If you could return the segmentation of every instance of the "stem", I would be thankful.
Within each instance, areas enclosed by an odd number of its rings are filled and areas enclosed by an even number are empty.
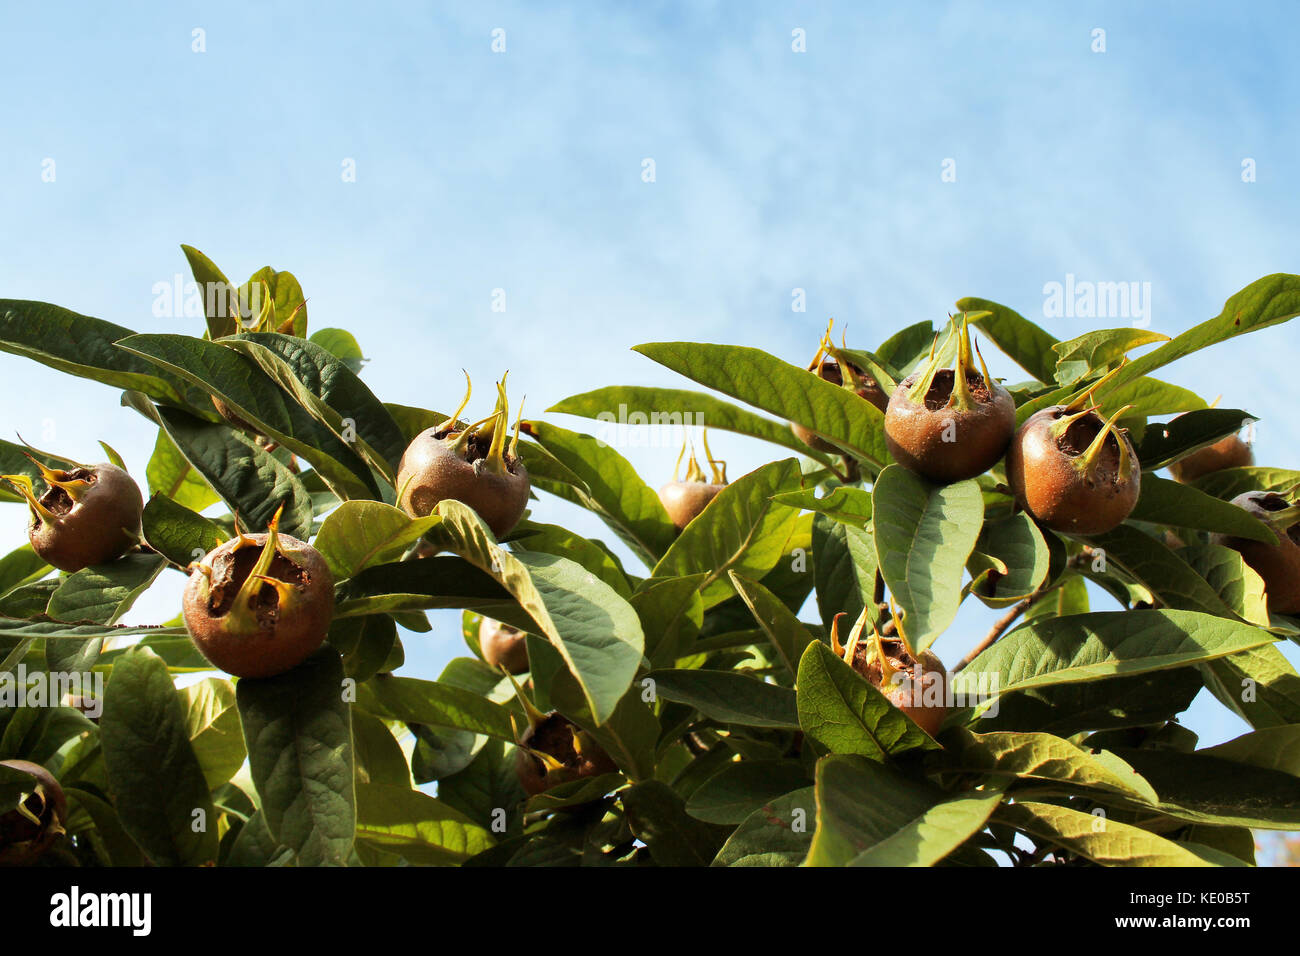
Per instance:
[[[1003,616],[996,621],[988,633],[961,661],[953,670],[953,673],[959,672],[967,666],[980,654],[998,640],[1009,627],[1044,593],[1043,589],[1039,589],[1011,607]]]

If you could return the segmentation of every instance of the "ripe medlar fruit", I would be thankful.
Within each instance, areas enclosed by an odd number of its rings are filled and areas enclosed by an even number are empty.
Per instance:
[[[480,622],[478,635],[480,650],[484,661],[494,669],[503,668],[512,675],[518,675],[528,671],[530,667],[527,651],[526,633],[494,619],[483,617]]]
[[[205,556],[193,569],[183,597],[183,617],[192,641],[208,661],[226,673],[243,678],[261,678],[279,675],[297,666],[324,642],[334,609],[334,579],[321,553],[300,540],[277,531],[279,511],[265,534],[239,534]]]
[[[47,563],[65,572],[74,572],[118,558],[140,541],[143,500],[140,490],[127,472],[113,464],[77,465],[67,470],[50,468],[28,455],[40,470],[48,488],[38,499],[28,475],[8,475],[2,476],[23,495],[30,507],[29,539],[34,551]]]
[[[1170,464],[1169,469],[1174,479],[1183,483],[1190,483],[1207,474],[1230,468],[1251,466],[1254,462],[1253,449],[1239,435],[1234,433],[1204,447],[1198,449],[1187,456]]]
[[[883,413],[888,406],[889,396],[876,380],[858,365],[849,360],[842,349],[836,349],[830,339],[830,325],[823,336],[816,354],[806,369],[827,382],[848,389],[872,404]],[[810,448],[823,452],[834,453],[839,450],[805,426],[791,421],[790,426],[793,433]]]
[[[17,807],[0,816],[0,865],[30,865],[46,852],[65,831],[68,810],[65,794],[57,779],[43,766],[24,760],[12,759],[0,761],[0,765],[30,774],[34,779],[30,792],[25,793]]]
[[[516,453],[520,421],[516,421],[513,437],[507,451],[508,406],[505,389],[505,377],[497,384],[498,398],[494,412],[489,417],[457,431],[457,419],[469,401],[472,387],[467,374],[467,391],[461,405],[447,422],[423,431],[412,440],[401,458],[397,477],[398,505],[414,518],[428,516],[442,500],[456,499],[475,511],[499,540],[509,533],[521,518],[529,500],[530,482],[526,469]]]
[[[838,638],[838,623],[843,614],[837,615],[832,624],[832,648],[859,674],[880,691],[891,704],[899,709],[931,737],[936,736],[948,712],[948,675],[940,659],[929,649],[914,656],[905,639],[898,635],[883,636],[873,627],[870,638],[862,637],[868,611],[864,610],[850,634],[847,647],[841,647]]]
[[[531,719],[529,728],[520,739],[516,752],[516,771],[521,786],[530,797],[569,781],[597,776],[618,770],[612,758],[584,731],[557,711]]]
[[[1092,393],[1088,393],[1073,405],[1044,408],[1028,418],[1014,438],[1007,456],[1007,480],[1019,504],[1040,522],[1057,531],[1083,535],[1105,534],[1123,522],[1135,507],[1140,491],[1141,468],[1126,430],[1117,428],[1115,422],[1133,406],[1124,406],[1108,420],[1103,420],[1095,407],[1083,408]]]
[[[889,400],[884,422],[886,445],[896,461],[912,471],[937,483],[951,483],[979,476],[1000,461],[1015,431],[1015,405],[1010,393],[992,378],[977,348],[981,372],[975,371],[968,325],[963,316],[955,369],[938,368],[939,360],[933,350],[928,364],[899,383]]]
[[[1268,526],[1279,539],[1275,545],[1219,533],[1211,534],[1210,542],[1231,548],[1239,552],[1245,562],[1263,578],[1268,609],[1281,614],[1300,614],[1300,505],[1275,492],[1251,491],[1238,496],[1231,501]]]
[[[673,480],[660,488],[658,495],[674,526],[680,531],[700,514],[707,506],[727,485],[726,462],[714,459],[709,451],[706,430],[703,438],[706,458],[712,471],[711,482],[705,475],[693,451],[690,455],[687,472],[683,481],[677,479],[682,458],[686,453],[687,445],[685,440],[674,469]]]

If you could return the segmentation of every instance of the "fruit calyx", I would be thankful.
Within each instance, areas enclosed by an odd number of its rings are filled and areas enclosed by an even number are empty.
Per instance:
[[[64,833],[68,813],[66,796],[57,779],[44,766],[25,760],[15,759],[0,761],[0,765],[24,772],[34,778],[30,789],[20,794],[19,802],[12,810],[0,815],[0,865],[27,865],[35,862]]]
[[[460,405],[449,419],[434,429],[433,436],[439,440],[444,441],[456,456],[467,462],[475,465],[476,471],[486,470],[498,475],[515,474],[518,470],[518,440],[522,416],[522,400],[508,448],[506,444],[509,407],[505,386],[508,370],[496,384],[497,400],[492,413],[477,422],[458,428],[460,415],[468,405],[472,394],[472,382],[468,373],[462,370],[466,378],[467,388]]]
[[[938,338],[937,333],[932,344],[929,358],[918,377],[905,386],[905,397],[912,405],[925,404],[931,411],[945,407],[966,411],[970,411],[993,400],[994,381],[976,343],[973,347],[968,325],[971,317],[982,318],[990,312],[963,313],[960,328],[953,317],[943,349],[936,349]],[[959,338],[955,366],[952,370],[941,367],[941,358],[955,332]],[[974,371],[977,357],[980,371]]]
[[[516,771],[522,787],[530,797],[566,782],[615,772],[618,768],[602,747],[584,730],[557,711],[542,713],[524,693],[514,679],[510,677],[515,693],[527,717],[528,725],[522,734],[515,723],[517,744]]]

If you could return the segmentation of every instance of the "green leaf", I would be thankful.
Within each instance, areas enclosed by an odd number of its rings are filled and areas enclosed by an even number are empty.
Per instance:
[[[1295,725],[1266,728],[1242,735],[1222,744],[1199,751],[1200,754],[1300,777],[1300,727]]]
[[[708,573],[700,589],[706,610],[731,596],[733,592],[727,572],[732,571],[757,579],[772,569],[784,554],[799,517],[797,510],[773,503],[772,495],[798,487],[802,477],[795,459],[787,459],[760,467],[723,488],[698,517],[687,526],[654,568],[654,577],[681,577],[703,572]]]
[[[989,607],[1006,607],[1033,594],[1045,581],[1050,569],[1051,557],[1047,542],[1033,519],[1023,512],[1004,519],[985,522],[966,565],[972,576],[970,591]]]
[[[490,827],[499,820],[498,809],[506,812],[506,832],[517,831],[520,818],[519,811],[526,798],[517,776],[515,747],[497,739],[488,740],[469,765],[458,773],[438,780],[438,797],[446,804],[461,812],[481,826]]]
[[[771,759],[729,762],[692,793],[686,804],[686,811],[695,818],[710,823],[733,825],[740,823],[774,799],[808,785],[807,772],[800,761]]]
[[[326,349],[297,337],[276,333],[247,333],[223,340],[221,344],[247,354],[320,422],[349,445],[355,445],[365,458],[391,482],[407,443],[405,436],[390,412],[355,373]]]
[[[806,737],[831,753],[856,754],[878,760],[913,749],[936,749],[939,745],[872,686],[822,643],[816,642],[807,647],[799,664],[797,681],[799,723]]]
[[[89,567],[65,577],[51,596],[47,609],[48,615],[59,620],[113,624],[128,611],[135,601],[154,581],[165,566],[165,561],[156,555],[133,552],[109,563]]]
[[[1157,332],[1130,327],[1091,331],[1068,341],[1055,343],[1052,348],[1058,356],[1054,380],[1062,384],[1072,383],[1091,373],[1105,370],[1125,356],[1132,349],[1152,343],[1169,341],[1169,336]]]
[[[893,867],[898,866],[932,866],[956,850],[983,828],[992,814],[1002,802],[1003,792],[995,787],[987,787],[983,790],[966,792],[938,803],[923,812],[897,831],[881,840],[849,861],[850,866]]]
[[[247,755],[236,699],[235,687],[229,680],[218,678],[207,678],[178,690],[186,719],[188,738],[201,767],[209,790],[213,790],[230,780],[241,767]]]
[[[1271,643],[1274,638],[1266,631],[1229,619],[1182,610],[1133,610],[1094,613],[1035,620],[1015,629],[978,656],[951,681],[954,693],[976,694],[990,690],[989,681],[995,679],[997,692],[1081,681],[1174,668],[1230,655]]]
[[[1226,617],[1235,616],[1210,585],[1190,566],[1161,542],[1129,525],[1121,525],[1108,533],[1091,536],[1090,543],[1105,552],[1107,566],[1114,564],[1153,594],[1164,605],[1181,610],[1196,611]]]
[[[704,572],[693,575],[657,579],[652,578],[644,580],[630,600],[641,621],[646,641],[646,654],[655,666],[671,664],[678,657],[678,650],[697,635],[702,624],[704,608],[698,591],[708,575]]]
[[[1243,559],[1239,552],[1221,545],[1203,544],[1181,548],[1176,554],[1207,582],[1214,593],[1242,620],[1267,628],[1269,623],[1263,580]]]
[[[0,350],[32,359],[57,370],[122,389],[135,390],[161,401],[182,404],[192,391],[170,375],[161,373],[148,362],[117,349],[113,343],[134,334],[130,329],[46,303],[0,298]]]
[[[356,821],[353,754],[349,706],[343,699],[343,670],[336,651],[326,647],[290,671],[272,678],[239,680],[237,698],[252,775],[271,836],[296,853],[301,866],[345,865],[352,850]]]
[[[818,498],[815,488],[805,488],[797,491],[783,492],[773,496],[773,500],[783,505],[824,514],[837,521],[862,529],[870,525],[872,514],[872,498],[871,493],[859,488],[841,485],[836,487],[824,496]]]
[[[627,460],[606,444],[591,436],[566,430],[548,423],[529,421],[524,423],[524,430],[536,439],[543,449],[583,482],[584,488],[575,488],[574,501],[594,512],[648,565],[652,566],[673,542],[676,531],[656,493],[640,478]]]
[[[218,848],[216,815],[200,765],[190,743],[185,713],[163,662],[150,651],[137,649],[117,658],[108,682],[100,725],[100,737],[108,782],[122,827],[156,866],[199,865],[216,861]]]
[[[375,716],[417,724],[462,730],[497,738],[513,743],[515,736],[508,710],[476,693],[445,683],[394,676],[377,677],[358,686],[356,706]]]
[[[1058,341],[1038,326],[1010,308],[986,299],[968,297],[957,300],[956,307],[963,312],[989,312],[975,323],[1004,353],[1039,381],[1048,384],[1054,382],[1057,356],[1053,349]]]
[[[161,494],[154,494],[145,506],[142,521],[144,537],[147,544],[174,565],[184,568],[227,540],[228,536],[219,525]]]
[[[1162,866],[1197,867],[1230,865],[1228,855],[1207,851],[1197,852],[1192,845],[1176,843],[1137,827],[1094,814],[1038,802],[1021,801],[999,809],[994,819],[1020,829],[1036,839],[1046,841],[1102,866]]]
[[[682,798],[667,785],[657,780],[646,780],[622,791],[620,797],[632,832],[647,848],[653,860],[660,866],[709,866],[726,837],[727,831],[694,818],[687,813]]]
[[[1268,527],[1241,508],[1207,494],[1196,487],[1182,484],[1145,473],[1142,477],[1139,499],[1129,519],[1179,527],[1187,527],[1233,535],[1272,544],[1277,540]]]
[[[1254,727],[1261,729],[1280,725],[1300,723],[1300,676],[1276,645],[1267,644],[1248,651],[1210,661],[1201,667],[1207,689],[1218,699]]]
[[[644,638],[636,612],[618,593],[577,563],[557,556],[533,552],[509,553],[496,544],[482,520],[467,506],[450,499],[437,506],[443,520],[429,535],[444,550],[451,550],[495,578],[518,602],[542,633],[559,652],[581,685],[596,723],[604,723],[631,682],[644,652]]]
[[[214,339],[237,332],[238,310],[235,288],[217,266],[205,255],[194,247],[182,244],[182,248],[203,298],[205,315],[209,337]]]
[[[729,431],[755,438],[795,451],[828,466],[832,464],[832,457],[808,447],[793,434],[787,422],[774,421],[704,393],[690,390],[637,386],[611,386],[568,397],[548,409],[549,413],[568,414],[601,421],[604,440],[614,445],[620,430],[641,425],[656,425],[674,427],[702,423],[711,429]]]
[[[341,361],[353,374],[359,374],[363,365],[366,360],[356,339],[349,331],[337,328],[323,328],[316,331],[309,337],[309,341],[325,349]]]
[[[441,521],[437,516],[414,519],[398,508],[383,502],[355,500],[344,502],[324,519],[312,545],[323,555],[337,581],[345,580],[371,566],[396,560],[429,530]]]
[[[183,627],[163,627],[150,625],[134,626],[113,626],[94,624],[79,624],[54,621],[32,621],[0,616],[0,638],[21,638],[38,637],[47,640],[84,640],[90,638],[103,638],[149,636],[167,637],[176,636],[186,637],[187,633]]]
[[[1166,423],[1149,422],[1136,449],[1143,473],[1164,467],[1241,430],[1247,423],[1259,420],[1248,413],[1238,409],[1205,408],[1189,412]]]
[[[279,527],[283,533],[308,541],[313,515],[312,499],[300,479],[275,457],[227,425],[207,422],[179,410],[155,406],[143,401],[141,396],[129,394],[125,401],[162,426],[186,459],[217,492],[245,529],[255,532],[268,526],[277,509],[284,507]]]
[[[203,477],[185,458],[164,429],[160,428],[153,453],[146,468],[147,481],[151,496],[160,494],[193,511],[200,512],[220,499]]]
[[[654,682],[655,696],[686,704],[698,710],[706,717],[724,723],[755,727],[799,728],[799,719],[795,694],[792,690],[732,671],[664,669],[649,672],[646,677]]]
[[[976,542],[983,520],[983,502],[978,483],[972,480],[944,486],[933,485],[899,465],[883,470],[873,489],[874,535],[882,575],[890,592],[899,605],[901,629],[915,653],[924,650],[952,623],[959,607],[964,566]]]
[[[558,525],[542,524],[526,520],[517,527],[516,532],[522,535],[517,541],[511,541],[512,550],[546,553],[568,558],[592,573],[625,599],[632,597],[632,590],[626,575],[608,551],[599,544]]]
[[[412,864],[443,865],[458,863],[494,846],[495,842],[490,832],[443,802],[419,791],[386,784],[370,783],[357,786],[357,838],[375,847],[397,854]]]
[[[816,823],[817,808],[813,787],[806,787],[770,801],[754,812],[735,830],[714,859],[713,866],[799,866],[807,855]]]
[[[38,580],[50,572],[52,568],[34,552],[30,545],[26,544],[0,558],[0,597],[20,586]]]
[[[951,744],[945,752],[945,770],[994,775],[1002,777],[1050,781],[1088,790],[1100,790],[1153,804],[1157,801],[1156,791],[1128,764],[1108,750],[1087,750],[1059,737],[1046,733],[999,732],[975,734],[957,728],[946,740]]]
[[[817,604],[825,629],[829,630],[837,613],[844,613],[849,624],[857,620],[867,601],[872,599],[879,567],[874,538],[870,528],[863,530],[819,516],[813,522],[813,549]]]
[[[783,419],[800,424],[879,470],[891,460],[883,438],[883,413],[850,390],[834,385],[760,350],[749,347],[680,342],[638,344],[634,350],[695,381]]]
[[[1284,493],[1300,483],[1300,471],[1260,466],[1249,466],[1222,470],[1205,475],[1195,481],[1193,487],[1213,497],[1227,501],[1247,491],[1269,491]]]
[[[760,583],[730,572],[733,585],[791,674],[795,674],[798,670],[801,657],[808,646],[815,642],[815,638],[788,607]]]
[[[1179,335],[1169,342],[1126,365],[1105,388],[1104,395],[1116,390],[1122,386],[1174,361],[1200,349],[1248,332],[1282,323],[1300,313],[1300,276],[1278,273],[1257,280],[1228,299],[1220,315],[1204,322]]]
[[[1202,681],[1197,666],[1188,666],[1170,670],[1156,671],[1086,682],[1035,687],[999,697],[996,705],[980,715],[979,727],[990,732],[1011,731],[1044,732],[1065,736],[1087,731],[1126,728],[1164,723],[1187,709],[1202,688]]]
[[[859,858],[861,854],[907,827],[937,804],[944,793],[926,781],[907,776],[887,765],[856,756],[834,755],[818,760],[816,772],[817,825],[805,866],[843,866]]]
[[[339,497],[379,497],[379,488],[365,462],[352,447],[313,418],[285,392],[257,364],[232,347],[182,335],[146,334],[129,336],[116,344],[120,350],[151,362],[221,400],[241,419],[261,434],[283,445],[287,450],[311,463]]]

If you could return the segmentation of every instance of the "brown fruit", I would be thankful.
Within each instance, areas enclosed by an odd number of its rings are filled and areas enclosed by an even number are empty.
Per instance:
[[[673,524],[680,530],[697,517],[725,486],[725,484],[689,480],[669,482],[660,488],[658,494]]]
[[[1204,475],[1229,468],[1251,466],[1254,462],[1252,447],[1241,439],[1239,435],[1233,434],[1195,451],[1181,460],[1172,463],[1169,468],[1174,479],[1183,483],[1191,483]]]
[[[275,530],[274,521],[268,534],[242,535],[216,548],[194,567],[183,597],[183,617],[193,642],[209,662],[229,674],[243,678],[263,678],[283,673],[297,666],[324,642],[334,609],[334,579],[321,554],[304,542]]]
[[[30,791],[23,798],[21,806],[36,818],[35,822],[15,808],[0,816],[0,865],[30,865],[46,852],[63,833],[67,818],[67,802],[63,789],[55,777],[43,766],[24,760],[12,759],[0,761],[0,765],[29,774],[34,778]]]
[[[813,372],[821,379],[835,385],[849,388],[860,397],[871,403],[883,413],[888,405],[889,397],[876,381],[859,367],[845,360],[844,365],[849,369],[850,383],[846,386],[840,361],[833,357],[822,359],[820,350],[818,356],[808,367],[808,371]],[[838,449],[801,424],[790,422],[792,433],[812,449],[829,453],[837,453]]]
[[[480,622],[478,638],[483,660],[493,668],[504,668],[509,674],[518,675],[528,671],[530,666],[527,654],[526,633],[492,618],[483,617]]]
[[[938,369],[935,355],[923,369],[905,378],[894,390],[887,407],[884,426],[887,447],[895,460],[910,470],[937,483],[951,483],[982,475],[1002,458],[1015,431],[1015,405],[1010,393],[991,377],[980,356],[982,373],[975,371],[967,323],[963,320],[955,369]]]
[[[615,763],[601,747],[576,725],[557,712],[551,712],[530,727],[524,734],[516,751],[516,772],[521,785],[530,797],[569,781],[597,776],[618,770]],[[546,754],[556,765],[550,766],[530,750]]]
[[[931,736],[936,736],[948,712],[947,699],[948,677],[943,664],[933,652],[927,649],[915,658],[903,640],[891,636],[879,638],[879,651],[874,639],[860,640],[854,647],[852,667],[882,693],[891,704],[898,708]],[[881,656],[888,662],[887,668],[881,664]]]
[[[498,384],[498,401],[494,413],[486,419],[456,431],[456,417],[469,401],[469,390],[459,410],[443,425],[424,430],[413,439],[401,458],[397,474],[398,505],[414,518],[428,516],[443,500],[457,500],[474,510],[499,540],[508,534],[521,519],[529,500],[530,482],[526,469],[517,455],[518,421],[509,450],[505,444],[508,410],[503,382]]]
[[[705,475],[692,449],[690,455],[687,472],[684,480],[677,480],[682,458],[687,453],[687,442],[685,439],[674,470],[674,480],[662,486],[659,490],[658,495],[673,524],[679,531],[696,518],[727,485],[726,462],[712,458],[707,441],[707,428],[703,432],[703,441],[706,458],[713,474],[711,482]]]
[[[74,572],[119,558],[140,541],[143,500],[138,487],[126,471],[110,463],[87,466],[79,465],[67,470],[49,468],[33,459],[49,487],[39,499],[35,497],[31,479],[24,475],[3,476],[27,499],[31,513],[29,539],[34,551],[45,561],[62,571]]]
[[[1300,526],[1295,503],[1274,492],[1252,491],[1238,496],[1231,501],[1271,528],[1279,541],[1275,545],[1218,533],[1211,534],[1211,542],[1231,548],[1239,552],[1245,562],[1263,578],[1268,608],[1275,613],[1288,614],[1300,613]]]
[[[1140,492],[1140,465],[1126,430],[1115,428],[1115,422],[1130,406],[1123,407],[1107,422],[1093,409],[1078,410],[1065,406],[1054,406],[1039,411],[1026,420],[1012,442],[1006,464],[1008,482],[1019,504],[1040,522],[1056,530],[1083,536],[1105,533],[1122,523],[1134,509]]]

